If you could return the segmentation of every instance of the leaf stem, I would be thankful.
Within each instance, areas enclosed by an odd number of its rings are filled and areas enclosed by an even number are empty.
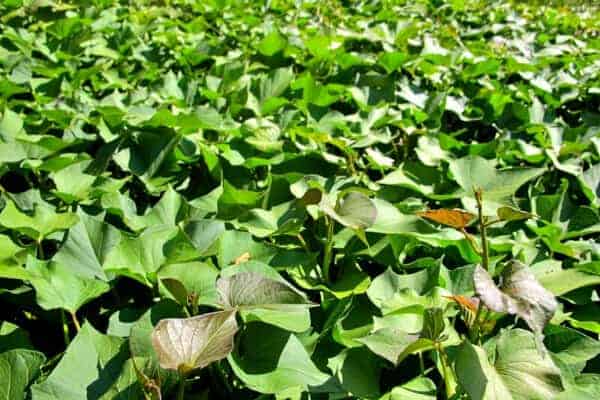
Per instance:
[[[442,347],[439,341],[436,345],[436,349],[438,353],[440,360],[443,378],[445,386],[446,397],[448,400],[454,397],[456,393],[455,383],[455,379],[453,375],[453,372],[450,367],[446,352]]]
[[[43,238],[39,238],[37,241],[37,255],[39,259],[43,260],[45,257],[44,253],[43,248],[42,242]]]
[[[183,373],[180,376],[180,381],[178,387],[177,393],[176,400],[185,400],[186,377]]]
[[[66,317],[65,314],[65,310],[61,309],[60,311],[61,317],[62,326],[64,342],[65,342],[65,346],[68,347],[70,343],[69,330]]]
[[[332,255],[333,245],[334,221],[329,217],[325,215],[325,219],[327,226],[327,235],[324,253],[323,264],[323,275],[326,282],[329,283],[330,281],[330,267]]]
[[[465,237],[468,242],[476,253],[481,256],[482,252],[472,235],[467,232],[464,228],[459,229],[461,232]]]
[[[310,253],[310,250],[308,246],[301,233],[299,233],[298,232],[297,237],[305,251],[308,253]]]
[[[81,326],[78,320],[75,312],[70,312],[71,318],[75,327],[77,332],[79,332],[81,328]]]
[[[483,307],[483,305],[481,301],[480,301],[478,305],[478,308],[474,319],[472,328],[471,329],[470,336],[471,342],[475,343],[479,343],[480,339],[480,334],[481,328],[480,330],[481,325],[480,320]]]
[[[486,223],[483,214],[483,205],[482,190],[478,188],[475,192],[475,197],[477,202],[478,214],[478,220],[480,232],[481,239],[482,253],[482,267],[487,271],[489,271],[489,250],[487,238]]]
[[[423,352],[419,352],[418,354],[419,360],[420,374],[421,376],[425,376],[425,368],[424,363]]]

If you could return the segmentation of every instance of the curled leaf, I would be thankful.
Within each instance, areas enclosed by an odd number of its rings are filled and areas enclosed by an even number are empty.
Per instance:
[[[461,306],[462,309],[468,310],[472,312],[476,312],[479,304],[479,299],[471,297],[460,295],[453,295],[451,296],[444,296],[447,298],[452,300]]]
[[[324,211],[343,225],[355,229],[365,229],[371,227],[375,222],[377,215],[377,209],[374,203],[363,193],[356,191],[351,191],[341,198],[334,210],[327,207]]]
[[[304,194],[301,198],[301,201],[305,206],[310,205],[318,204],[321,200],[323,195],[323,193],[320,189],[316,188],[309,188]]]
[[[157,355],[162,368],[176,370],[184,374],[196,369],[205,367],[213,362],[227,357],[233,348],[233,339],[238,328],[234,310],[210,313],[190,318],[183,318],[163,319],[157,324],[152,333],[152,344]]]
[[[429,210],[417,213],[418,216],[423,217],[432,221],[458,229],[462,229],[469,225],[475,218],[474,214],[458,209],[438,209],[434,210]]]
[[[179,304],[185,305],[187,304],[188,294],[187,290],[183,283],[176,279],[172,278],[165,278],[160,280],[162,283]]]
[[[474,271],[474,284],[476,293],[486,306],[493,311],[515,314],[522,318],[534,332],[540,333],[553,316],[557,308],[558,304],[553,294],[547,290],[540,284],[527,266],[514,259],[504,270],[502,274],[502,283],[498,288],[489,273],[479,266]]]

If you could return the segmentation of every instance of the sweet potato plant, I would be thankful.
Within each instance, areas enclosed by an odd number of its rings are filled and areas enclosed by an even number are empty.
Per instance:
[[[535,2],[476,0],[80,0],[0,0],[0,400],[162,399],[309,400],[600,400],[600,33],[600,10],[593,2]]]

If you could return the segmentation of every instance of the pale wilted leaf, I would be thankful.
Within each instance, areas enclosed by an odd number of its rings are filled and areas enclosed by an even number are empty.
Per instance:
[[[341,198],[335,208],[326,207],[324,211],[340,223],[345,226],[355,229],[366,229],[373,225],[377,216],[377,209],[372,201],[367,196],[360,192],[352,191]]]
[[[499,288],[494,282],[488,272],[479,266],[475,269],[474,282],[476,293],[487,307],[494,311],[515,314],[522,318],[533,331],[540,333],[555,313],[558,304],[554,296],[540,284],[528,267],[514,259],[505,269],[502,274],[502,283]]]
[[[158,356],[161,367],[186,373],[192,370],[205,367],[215,361],[225,358],[233,350],[233,339],[238,328],[236,320],[235,311],[221,311],[188,318],[163,319],[156,326],[152,334],[152,344]]]
[[[289,284],[282,280],[277,280],[269,278],[257,272],[241,272],[234,275],[220,278],[217,282],[217,289],[219,297],[219,303],[226,308],[256,308],[285,309],[310,306],[311,304],[307,300],[304,295]]]

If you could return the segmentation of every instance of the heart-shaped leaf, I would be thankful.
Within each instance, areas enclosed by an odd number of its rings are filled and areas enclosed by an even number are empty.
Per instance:
[[[194,369],[203,368],[213,362],[227,357],[233,348],[233,339],[238,328],[234,310],[211,313],[189,318],[163,319],[157,324],[152,333],[152,344],[158,356],[161,367],[168,369],[177,370],[185,375]]]
[[[515,314],[522,318],[533,331],[540,333],[553,316],[557,308],[558,304],[553,294],[542,286],[528,267],[514,259],[504,270],[502,274],[502,283],[499,288],[494,282],[489,273],[479,266],[475,270],[473,278],[476,293],[486,306],[493,311]]]
[[[495,362],[490,362],[484,349],[466,341],[458,348],[455,367],[458,381],[472,400],[533,400],[552,399],[563,390],[560,371],[555,365],[545,349],[539,347],[533,334],[520,328],[503,332],[497,340]]]

